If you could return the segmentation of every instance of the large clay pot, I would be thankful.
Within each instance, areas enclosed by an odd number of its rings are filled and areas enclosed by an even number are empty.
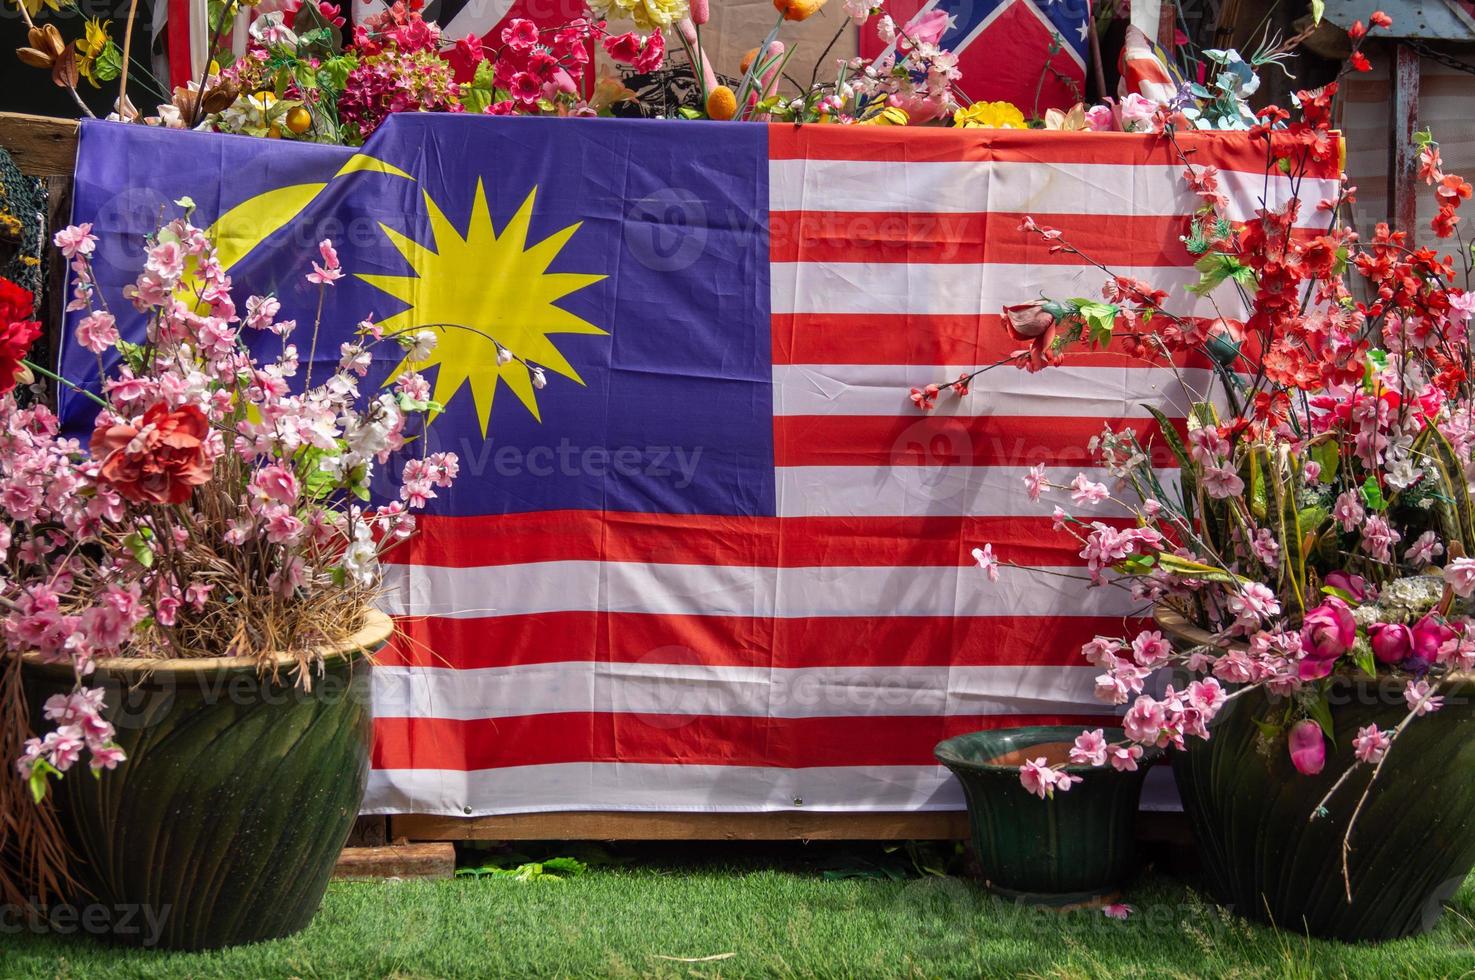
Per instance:
[[[1043,801],[1020,785],[1019,764],[1026,758],[1050,754],[1041,747],[1069,745],[1082,732],[1079,726],[1035,726],[974,732],[942,741],[935,749],[935,757],[956,775],[964,790],[975,851],[990,890],[1013,899],[1047,905],[1069,905],[1100,900],[1115,893],[1135,868],[1135,819],[1146,770],[1162,753],[1150,748],[1134,773],[1069,765],[1066,770],[1083,781]],[[1119,729],[1105,731],[1109,741],[1119,741],[1124,733]]]
[[[1294,932],[1349,941],[1392,939],[1429,930],[1475,862],[1475,678],[1464,674],[1444,681],[1445,708],[1411,722],[1392,750],[1353,828],[1348,868],[1352,897],[1349,902],[1343,876],[1342,842],[1357,803],[1372,776],[1372,766],[1361,765],[1328,803],[1325,815],[1311,819],[1320,800],[1355,760],[1351,743],[1359,727],[1371,724],[1392,730],[1407,714],[1402,681],[1337,676],[1329,695],[1335,738],[1321,774],[1304,777],[1294,769],[1283,739],[1267,743],[1254,722],[1280,718],[1286,703],[1258,690],[1231,700],[1213,721],[1211,740],[1188,739],[1187,751],[1172,753],[1175,778],[1215,899],[1242,915]],[[1183,650],[1208,638],[1174,612],[1160,607],[1156,620]]]
[[[315,914],[365,793],[372,731],[366,653],[379,649],[393,632],[390,619],[376,611],[356,634],[325,655],[323,673],[314,675],[311,692],[296,686],[284,667],[277,681],[261,676],[255,661],[244,658],[106,661],[88,681],[106,691],[106,712],[129,759],[94,779],[84,763],[51,785],[73,859],[70,870],[86,893],[75,897],[80,915],[96,914],[86,930],[119,941],[186,950],[215,948],[286,936],[304,928]],[[24,661],[23,676],[34,727],[45,730],[40,708],[48,696],[73,689],[71,666],[42,664],[31,655]]]

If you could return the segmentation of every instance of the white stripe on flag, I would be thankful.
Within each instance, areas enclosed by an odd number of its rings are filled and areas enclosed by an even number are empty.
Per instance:
[[[1000,315],[1006,305],[1027,302],[1043,296],[1059,299],[1082,297],[1098,298],[1109,277],[1093,266],[996,263],[813,262],[771,262],[771,310],[773,314],[808,313],[846,313],[860,315]],[[1184,294],[1184,287],[1197,283],[1201,276],[1193,268],[1169,267],[1154,268],[1125,266],[1114,271],[1148,281],[1172,295],[1176,314],[1202,316],[1243,316],[1239,298],[1223,290],[1211,298]]]
[[[932,465],[906,465],[883,467],[829,466],[794,466],[777,468],[777,509],[780,517],[815,517],[838,516],[861,517],[1048,517],[1057,502],[1070,514],[1086,519],[1132,516],[1125,505],[1109,500],[1091,509],[1070,503],[1068,491],[1051,490],[1038,502],[1031,502],[1024,490],[1023,478],[1029,467]],[[1068,486],[1079,472],[1111,489],[1118,482],[1100,467],[1047,467],[1046,476],[1053,485]],[[1177,469],[1155,471],[1168,493],[1176,496],[1180,482]],[[886,615],[886,609],[876,609],[873,614]],[[1045,615],[1043,606],[1039,612],[1020,615]]]
[[[1149,403],[1171,417],[1185,417],[1210,388],[1211,372],[1202,368],[1174,369],[1166,367],[1089,367],[1068,364],[1035,374],[1010,365],[997,368],[975,380],[971,398],[940,398],[932,415],[1101,418],[1150,417],[1143,403]],[[909,400],[909,389],[956,378],[980,365],[841,365],[793,364],[773,366],[774,415],[827,415],[924,417]]]
[[[1142,605],[1121,589],[1110,587],[1085,590],[1081,581],[1050,572],[1082,577],[1084,568],[1004,568],[999,581],[991,583],[973,566],[872,567],[834,566],[786,568],[585,561],[552,561],[463,568],[422,565],[386,565],[381,608],[395,616],[485,617],[562,611],[758,617],[899,616],[1121,616],[1138,614]]]
[[[579,660],[494,668],[376,667],[372,671],[374,717],[429,717],[465,720],[583,712],[694,716],[786,718],[1100,713],[1108,709],[1092,695],[1098,668],[1083,666],[841,667],[779,668],[650,663],[613,663]]]
[[[462,817],[552,811],[597,811],[742,812],[793,811],[797,799],[805,810],[845,812],[880,810],[955,810],[963,807],[962,789],[947,770],[938,765],[781,768],[719,765],[641,764],[613,762],[536,765],[468,771],[424,769],[372,770],[362,813],[371,814],[420,813]]]
[[[770,206],[776,211],[845,212],[979,213],[986,212],[1112,216],[1177,216],[1192,214],[1202,203],[1185,185],[1182,165],[1152,165],[995,161],[967,162],[887,162],[811,159],[770,160]],[[1290,177],[1267,178],[1263,173],[1221,171],[1221,185],[1229,198],[1228,217],[1236,222],[1252,218],[1267,187],[1271,205],[1281,208],[1291,195]],[[1312,202],[1336,196],[1336,181],[1306,178],[1301,184],[1301,199]],[[1314,228],[1317,216],[1304,208],[1300,219]]]

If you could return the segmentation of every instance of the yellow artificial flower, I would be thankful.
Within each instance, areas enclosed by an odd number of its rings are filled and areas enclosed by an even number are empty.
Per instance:
[[[647,33],[656,30],[664,31],[688,16],[689,10],[688,0],[590,0],[590,7],[601,19],[614,20],[627,19],[633,21],[638,28]]]
[[[1011,103],[1003,101],[976,102],[966,107],[956,110],[953,117],[955,126],[962,128],[1009,128],[1026,129],[1027,125],[1022,111]]]
[[[903,126],[908,125],[910,117],[906,110],[893,106],[886,106],[881,111],[860,121],[857,125],[894,125]]]
[[[38,16],[44,8],[48,8],[54,12],[59,12],[61,8],[60,0],[17,0],[24,7],[27,12],[33,19]]]
[[[111,21],[104,22],[96,16],[85,21],[84,36],[76,41],[77,67],[80,76],[85,79],[95,88],[99,87],[99,80],[96,76],[96,60],[106,48],[109,42],[108,30]]]

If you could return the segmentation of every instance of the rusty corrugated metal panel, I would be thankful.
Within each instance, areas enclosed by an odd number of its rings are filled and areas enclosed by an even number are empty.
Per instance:
[[[1394,19],[1391,29],[1376,32],[1378,37],[1409,38],[1437,41],[1475,43],[1475,20],[1463,5],[1455,0],[1407,0],[1400,2],[1385,0],[1325,0],[1324,18],[1344,30],[1358,20],[1366,24],[1372,12],[1383,9]]]

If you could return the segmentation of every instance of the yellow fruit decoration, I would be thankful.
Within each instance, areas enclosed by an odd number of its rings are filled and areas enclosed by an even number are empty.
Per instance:
[[[712,89],[707,99],[706,107],[709,118],[716,120],[730,120],[736,115],[737,103],[735,95],[728,86],[719,85]]]
[[[787,21],[802,21],[806,19],[822,7],[827,0],[774,0],[775,9],[779,11]]]
[[[287,112],[285,119],[285,126],[287,130],[295,135],[301,135],[307,132],[312,126],[312,117],[310,112],[302,106],[295,106]]]

